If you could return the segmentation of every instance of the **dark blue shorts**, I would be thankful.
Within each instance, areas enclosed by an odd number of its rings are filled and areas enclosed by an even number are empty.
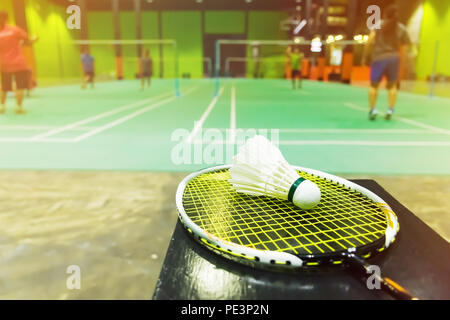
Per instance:
[[[372,83],[380,83],[384,74],[387,78],[388,82],[394,82],[398,81],[399,71],[399,57],[392,57],[394,58],[389,58],[376,61],[372,64],[371,69],[371,73],[370,78]]]

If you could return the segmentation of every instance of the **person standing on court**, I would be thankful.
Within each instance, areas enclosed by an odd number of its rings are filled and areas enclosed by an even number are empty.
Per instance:
[[[287,53],[289,57],[291,68],[291,76],[293,89],[296,89],[296,83],[298,79],[298,88],[302,88],[302,79],[301,68],[304,57],[304,54],[300,52],[299,48],[298,47],[294,47],[292,51]]]
[[[145,50],[144,54],[140,59],[141,79],[141,89],[144,90],[146,81],[148,86],[149,88],[151,84],[151,78],[153,74],[153,61],[150,56],[150,52],[149,50]]]
[[[86,89],[87,83],[90,83],[92,89],[94,88],[95,70],[95,61],[94,57],[90,54],[88,49],[85,47],[82,52],[81,59],[83,70],[83,76],[82,89]]]
[[[260,72],[261,58],[260,46],[258,45],[254,45],[252,48],[252,55],[254,68],[253,73],[253,78],[256,79],[260,78],[261,74]]]
[[[15,95],[17,107],[16,112],[18,114],[25,114],[27,111],[23,108],[24,92],[29,86],[29,68],[22,50],[22,45],[30,45],[37,41],[37,37],[29,38],[27,32],[16,26],[12,26],[8,24],[8,13],[4,11],[0,11],[0,67],[2,82],[1,87],[0,114],[5,113],[6,107],[5,105],[8,92],[13,91],[13,79],[16,85],[15,90]]]
[[[397,86],[399,78],[400,48],[403,45],[411,45],[410,39],[405,26],[398,21],[399,18],[398,9],[394,4],[386,8],[383,13],[383,18],[381,22],[381,29],[372,31],[370,35],[364,52],[363,63],[365,65],[368,57],[371,55],[371,68],[370,79],[371,83],[369,91],[369,103],[370,107],[369,120],[375,120],[378,113],[376,106],[378,95],[379,85],[384,75],[387,79],[388,99],[389,108],[386,114],[386,119],[390,120],[393,114],[396,103],[398,90]]]

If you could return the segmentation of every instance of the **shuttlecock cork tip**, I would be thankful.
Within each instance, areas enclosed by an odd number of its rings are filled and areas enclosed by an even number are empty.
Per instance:
[[[308,180],[303,180],[297,187],[292,197],[293,204],[301,208],[301,209],[308,210],[313,208],[319,204],[321,197],[321,192],[318,186],[312,182]]]

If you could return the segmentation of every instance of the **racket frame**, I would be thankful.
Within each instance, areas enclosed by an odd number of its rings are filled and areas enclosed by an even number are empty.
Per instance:
[[[245,264],[248,263],[255,265],[262,264],[271,267],[275,266],[292,268],[305,267],[313,267],[325,264],[332,265],[339,265],[346,261],[348,255],[355,255],[365,259],[385,250],[394,241],[399,229],[398,219],[393,211],[385,201],[373,192],[357,184],[340,177],[317,170],[296,166],[292,166],[297,170],[320,177],[358,192],[370,199],[382,210],[386,217],[387,227],[384,236],[370,244],[356,248],[350,248],[332,253],[319,254],[298,256],[293,253],[262,250],[247,247],[223,240],[206,231],[192,221],[186,213],[183,206],[183,198],[184,192],[189,182],[198,176],[207,173],[230,169],[232,165],[222,165],[201,170],[190,174],[181,181],[176,192],[176,203],[180,219],[187,231],[193,235],[195,239],[210,249],[222,255]]]

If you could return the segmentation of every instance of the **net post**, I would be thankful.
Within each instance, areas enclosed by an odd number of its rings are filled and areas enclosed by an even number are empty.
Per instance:
[[[178,49],[176,40],[173,40],[174,54],[174,58],[175,80],[175,94],[177,97],[181,97],[180,87],[179,70],[179,62]]]
[[[217,40],[216,42],[215,55],[216,55],[215,60],[216,58],[215,65],[215,87],[214,96],[217,97],[218,97],[220,86],[220,82],[219,78],[220,74],[220,40]]]
[[[204,57],[204,61],[207,63],[208,69],[208,75],[211,79],[213,77],[214,73],[212,63],[212,61],[210,57]]]
[[[230,73],[230,58],[226,58],[225,63],[224,74],[225,72],[225,77],[229,77]]]
[[[438,39],[435,43],[434,61],[433,62],[432,72],[430,80],[430,86],[429,97],[432,98],[434,97],[434,90],[436,78],[436,73],[438,54],[439,47],[439,43]]]

